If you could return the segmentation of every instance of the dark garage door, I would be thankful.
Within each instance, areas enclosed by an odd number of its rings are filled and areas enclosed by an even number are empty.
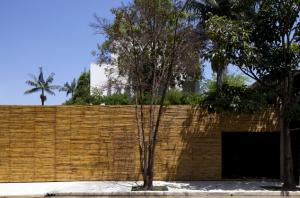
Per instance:
[[[280,136],[279,132],[222,132],[222,175],[224,179],[260,179],[264,178],[271,179],[280,179]]]

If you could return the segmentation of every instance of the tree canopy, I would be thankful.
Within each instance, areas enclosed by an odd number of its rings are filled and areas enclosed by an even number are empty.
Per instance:
[[[41,92],[40,98],[41,100],[42,105],[43,105],[47,98],[45,94],[47,93],[51,95],[55,95],[54,90],[58,89],[60,87],[56,85],[52,85],[52,84],[54,80],[54,73],[52,73],[45,79],[42,67],[40,67],[39,70],[39,74],[36,76],[32,74],[30,74],[31,80],[27,80],[26,83],[27,84],[34,87],[24,92],[26,93],[23,94],[29,94],[37,92]]]
[[[187,2],[172,0],[134,0],[133,2],[112,10],[112,12],[115,16],[115,20],[110,24],[104,23],[102,19],[96,18],[95,28],[106,35],[107,40],[99,49],[98,57],[100,62],[105,62],[111,64],[117,63],[120,73],[128,79],[127,81],[134,92],[139,144],[140,166],[144,182],[143,189],[151,189],[153,186],[155,150],[159,128],[165,102],[166,96],[170,88],[174,88],[181,85],[187,81],[195,82],[199,76],[201,71],[199,59],[202,43],[194,27],[194,23],[189,18],[189,14],[186,10]],[[144,109],[145,96],[149,97],[149,111]],[[145,117],[147,113],[149,116],[149,124],[146,128]],[[116,54],[116,58],[113,58],[112,54]],[[158,104],[158,110],[155,109]],[[150,131],[146,134],[146,130]]]
[[[245,20],[237,20],[227,19],[226,23],[219,18],[221,22],[216,21],[215,30],[222,29],[223,35],[230,43],[235,43],[235,38],[234,34],[242,38],[229,51],[231,55],[231,63],[239,67],[242,72],[258,82],[263,89],[272,91],[275,95],[280,114],[280,122],[281,130],[283,159],[282,172],[284,188],[291,189],[295,188],[295,183],[293,175],[293,166],[291,152],[291,144],[289,115],[297,115],[290,112],[299,105],[300,95],[299,90],[294,89],[293,84],[295,73],[299,67],[299,50],[300,22],[299,18],[300,4],[298,0],[286,0],[282,1],[267,0],[263,1],[256,1],[255,11],[253,16]],[[232,29],[228,28],[228,24],[234,24],[237,23],[241,24]]]

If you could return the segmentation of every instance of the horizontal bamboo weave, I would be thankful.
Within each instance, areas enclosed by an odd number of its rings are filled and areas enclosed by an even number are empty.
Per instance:
[[[52,181],[133,180],[140,179],[137,146],[135,112],[134,106],[49,106],[45,107],[35,106],[0,106],[0,182],[27,182]],[[159,134],[155,165],[155,180],[208,180],[221,178],[221,131],[251,131],[255,132],[266,131],[278,131],[278,117],[275,111],[268,109],[264,113],[249,115],[221,114],[208,114],[204,111],[190,106],[170,106],[165,110]]]

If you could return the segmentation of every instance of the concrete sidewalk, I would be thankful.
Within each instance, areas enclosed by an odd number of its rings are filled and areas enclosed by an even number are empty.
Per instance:
[[[51,196],[211,196],[278,196],[287,195],[300,197],[300,191],[296,192],[291,192],[271,191],[261,188],[261,186],[279,186],[281,183],[273,182],[260,182],[252,181],[254,182],[244,181],[209,181],[187,182],[168,182],[158,181],[153,184],[161,186],[165,185],[168,187],[168,191],[162,192],[157,191],[137,192],[132,192],[131,187],[142,183],[140,182],[130,182],[108,181],[99,181],[95,182],[55,182],[33,183],[0,183],[0,196],[4,196],[41,197],[48,195]]]

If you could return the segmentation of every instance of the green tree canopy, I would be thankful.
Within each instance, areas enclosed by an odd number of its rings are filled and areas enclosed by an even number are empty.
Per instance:
[[[140,164],[144,182],[143,188],[148,189],[152,189],[154,173],[153,173],[155,154],[155,147],[165,100],[168,90],[177,86],[181,86],[186,80],[192,81],[199,76],[201,71],[199,59],[202,44],[200,36],[195,30],[195,25],[186,11],[187,2],[172,0],[134,0],[133,2],[112,10],[116,20],[109,24],[103,23],[103,20],[98,18],[94,27],[105,34],[107,40],[99,49],[98,57],[101,62],[112,63],[118,66],[120,74],[128,78],[128,82],[134,91],[139,144]],[[149,97],[150,111],[144,111],[144,98],[147,94]],[[145,119],[145,113],[149,113],[149,124],[146,128]],[[118,55],[113,59],[112,54]],[[158,110],[154,110],[158,104]],[[150,132],[145,133],[146,129]]]
[[[79,104],[83,105],[88,104],[101,104],[100,95],[97,95],[91,96],[90,91],[90,71],[85,71],[83,72],[82,72],[78,79],[76,83],[76,86],[74,90],[73,94],[71,98],[64,103],[68,105],[75,104]]]
[[[249,77],[245,75],[235,74],[225,74],[224,76],[223,83],[229,85],[227,86],[236,87],[246,87],[250,81],[250,79]],[[206,92],[212,92],[217,90],[216,81],[216,77],[214,74],[212,79],[210,79],[206,80],[206,86],[205,88]]]
[[[216,73],[217,77],[216,82],[217,92],[221,90],[223,82],[223,75],[226,73],[228,65],[232,61],[232,57],[235,47],[243,42],[245,32],[243,27],[244,25],[241,20],[244,21],[253,15],[255,8],[255,1],[251,0],[244,1],[239,0],[235,1],[229,0],[192,0],[189,4],[189,9],[193,12],[202,33],[207,40],[205,48],[205,52],[203,58],[210,61],[212,70]]]
[[[280,113],[280,120],[282,143],[283,160],[282,163],[282,174],[285,189],[295,189],[295,182],[293,174],[293,160],[291,150],[290,123],[288,115],[291,115],[291,110],[296,108],[299,103],[300,97],[300,93],[294,89],[293,84],[295,73],[299,67],[300,22],[299,18],[300,4],[299,0],[286,0],[282,1],[267,0],[263,1],[257,1],[255,15],[246,22],[250,24],[250,27],[242,26],[242,32],[246,33],[243,40],[243,45],[234,46],[233,63],[239,67],[243,73],[260,83],[262,88],[273,91],[276,95],[277,100]],[[224,24],[223,35],[229,35],[233,30],[227,31]],[[228,40],[233,38],[230,35]]]

